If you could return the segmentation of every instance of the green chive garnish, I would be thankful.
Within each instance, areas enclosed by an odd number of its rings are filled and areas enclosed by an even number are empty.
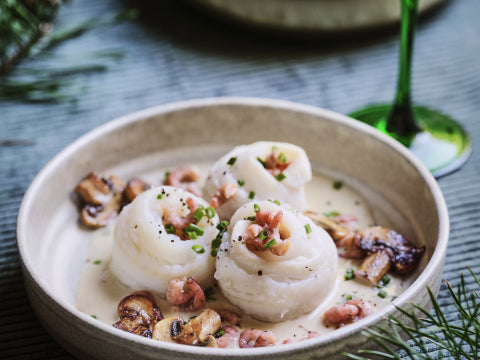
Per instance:
[[[161,193],[157,195],[157,199],[159,199],[159,200],[163,198],[163,194]]]
[[[388,275],[384,275],[381,280],[381,283],[382,281],[383,285],[387,285],[390,281],[391,280],[389,276]]]
[[[353,280],[355,277],[354,273],[354,269],[353,268],[349,268],[349,270],[348,268],[344,277],[345,280]]]
[[[209,219],[213,218],[216,214],[216,213],[215,209],[211,206],[205,209],[205,213],[208,219]]]
[[[244,186],[245,182],[243,179],[238,179],[237,182],[240,187]]]
[[[193,245],[192,248],[192,250],[198,254],[202,254],[206,251],[205,250],[201,245]]]
[[[233,166],[237,159],[236,157],[232,157],[228,160],[227,165]]]
[[[346,297],[346,301],[352,300],[353,298],[354,297],[350,294],[349,293]]]
[[[258,235],[259,239],[262,241],[263,241],[268,238],[268,232],[266,230],[262,230]]]
[[[311,227],[309,223],[305,224],[304,226],[307,234],[310,234],[312,232]]]
[[[98,265],[102,263],[102,260],[97,260],[93,261],[93,264]]]
[[[279,173],[279,174],[275,176],[275,179],[280,182],[286,178],[287,177],[283,174],[285,173]]]
[[[383,290],[379,290],[381,291],[378,291],[377,295],[382,298],[386,298],[388,295],[389,294],[385,291]]]
[[[202,205],[195,210],[195,211],[193,215],[194,220],[198,223],[202,218],[204,215],[205,217],[205,210]]]
[[[330,218],[335,217],[340,215],[340,213],[336,211],[331,211],[329,212],[325,212],[322,214],[326,217]]]
[[[267,166],[265,161],[264,161],[259,157],[257,157],[257,160],[261,163],[264,168],[268,167]]]
[[[92,318],[97,319],[97,316],[95,315],[91,315]]]
[[[286,163],[287,159],[286,161],[286,157],[284,153],[280,153],[278,157],[278,158],[282,163]]]
[[[225,329],[221,328],[223,329],[218,330],[217,333],[215,333],[214,337],[217,338],[219,338],[225,334]]]
[[[334,181],[333,184],[333,188],[336,190],[338,190],[342,188],[343,184],[341,181]]]
[[[204,229],[192,223],[187,227],[183,229],[182,229],[185,234],[193,233],[199,236],[202,236],[204,233]]]
[[[260,208],[258,204],[254,204],[254,210],[256,214],[258,211],[260,211]]]
[[[175,230],[174,226],[171,224],[166,224],[165,227],[166,232],[169,234],[175,234],[176,231]]]
[[[254,216],[250,216],[246,218],[246,220],[253,221],[257,220],[256,219],[256,217]]]
[[[212,257],[216,257],[218,252],[219,247],[220,247],[223,235],[227,229],[228,225],[228,221],[221,221],[216,227],[219,231],[216,237],[212,242],[211,248],[211,253],[210,253]]]
[[[254,199],[255,195],[255,192],[254,191],[250,191],[249,194],[248,198],[251,200]]]
[[[268,241],[268,242],[263,245],[264,250],[265,249],[268,249],[272,247],[277,244],[275,240],[275,239],[272,238],[272,239]]]

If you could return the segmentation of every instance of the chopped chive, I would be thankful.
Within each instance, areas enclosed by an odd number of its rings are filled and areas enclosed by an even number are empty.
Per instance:
[[[228,221],[221,221],[216,227],[219,231],[216,237],[212,242],[211,246],[212,248],[210,253],[212,257],[216,257],[217,256],[219,247],[220,247],[223,235],[227,229],[228,225]]]
[[[183,231],[186,234],[191,233],[195,233],[196,235],[201,236],[204,234],[204,229],[199,226],[192,223],[187,227],[183,229]]]
[[[192,246],[192,250],[198,254],[202,254],[205,253],[205,249],[200,245],[197,244]]]
[[[232,157],[228,160],[227,165],[233,166],[237,159],[236,157]]]
[[[349,293],[346,297],[346,301],[352,300],[353,298],[354,297],[350,294]]]
[[[278,157],[278,158],[282,163],[286,163],[287,160],[285,155],[284,153],[280,153]]]
[[[329,212],[325,212],[322,214],[326,217],[330,218],[335,217],[340,215],[340,213],[336,211],[331,211]]]
[[[272,146],[271,151],[273,152],[279,149],[278,146],[274,146],[276,145]]]
[[[166,232],[169,234],[175,234],[176,231],[175,230],[174,226],[171,224],[166,224],[165,227]]]
[[[263,245],[264,250],[265,249],[268,249],[272,247],[277,244],[275,239],[273,237],[272,239],[268,241],[268,242]]]
[[[238,179],[237,182],[240,187],[244,186],[245,182],[243,179]]]
[[[102,260],[97,260],[93,261],[93,264],[98,265],[102,263]]]
[[[333,184],[333,188],[336,190],[338,190],[342,188],[343,184],[341,181],[334,181]]]
[[[157,195],[157,199],[161,200],[163,198],[163,194],[161,193]]]
[[[274,200],[273,203],[277,204],[275,205],[280,205],[280,202],[278,200]]]
[[[255,193],[254,191],[250,191],[249,194],[248,198],[251,200],[255,198]]]
[[[199,206],[195,211],[193,215],[194,220],[198,223],[205,215],[205,210],[203,206]]]
[[[205,213],[208,219],[212,219],[216,214],[216,213],[215,209],[211,206],[205,209]]]
[[[262,241],[263,241],[268,238],[268,232],[266,230],[262,230],[258,235],[259,239]]]
[[[217,331],[214,335],[215,338],[219,338],[223,336],[225,333],[225,329],[221,328],[221,329]]]
[[[258,204],[254,204],[254,210],[256,214],[258,211],[260,211],[260,208]]]
[[[389,276],[388,275],[384,275],[381,280],[381,283],[382,281],[383,285],[387,285],[390,281],[391,280]]]
[[[309,223],[305,224],[304,226],[307,234],[310,234],[312,231],[311,227]]]
[[[170,171],[166,171],[164,175],[164,183],[168,182],[167,181],[168,176],[169,178],[170,172]]]
[[[382,298],[386,298],[388,294],[386,291],[382,290],[378,291],[377,295]]]
[[[254,216],[250,216],[246,218],[246,220],[253,221],[257,220],[256,219],[256,217]]]
[[[346,270],[346,274],[345,274],[344,278],[347,282],[347,280],[353,280],[355,278],[354,269],[352,268],[350,268]]]
[[[259,157],[257,157],[257,160],[261,163],[264,168],[268,167],[267,166],[265,161],[264,161]]]
[[[91,315],[92,318],[97,319],[97,316],[95,315]]]
[[[285,173],[279,173],[279,174],[275,176],[275,179],[280,182],[284,180],[287,177],[283,174]]]
[[[228,221],[224,221],[226,220],[222,221],[217,225],[217,229],[222,230],[226,230],[227,226],[229,225]]]

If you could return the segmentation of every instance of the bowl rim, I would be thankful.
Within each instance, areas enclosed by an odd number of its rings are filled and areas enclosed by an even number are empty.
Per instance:
[[[340,113],[309,105],[284,100],[250,97],[216,97],[179,101],[148,108],[118,117],[89,131],[68,145],[50,160],[37,174],[28,188],[21,203],[17,219],[17,242],[22,268],[49,300],[67,312],[92,330],[101,331],[106,335],[121,338],[127,341],[158,349],[163,349],[191,355],[203,355],[223,357],[227,355],[241,357],[295,353],[303,349],[318,348],[343,339],[375,323],[380,319],[394,312],[397,306],[405,305],[414,294],[425,288],[429,277],[436,271],[441,271],[446,254],[449,232],[448,210],[442,193],[438,184],[430,172],[408,149],[388,136],[369,126]],[[397,299],[373,316],[337,330],[329,336],[323,336],[309,341],[264,348],[253,348],[246,352],[242,349],[212,349],[200,347],[185,346],[178,344],[159,342],[117,330],[81,312],[72,304],[59,298],[39,275],[28,257],[26,245],[28,221],[28,215],[37,193],[41,190],[43,181],[66,159],[75,154],[77,150],[91,141],[132,123],[140,122],[153,116],[200,107],[226,106],[227,105],[268,107],[276,109],[304,113],[340,123],[370,136],[386,144],[402,155],[421,175],[432,194],[437,209],[439,220],[439,231],[437,243],[429,261],[417,278]]]

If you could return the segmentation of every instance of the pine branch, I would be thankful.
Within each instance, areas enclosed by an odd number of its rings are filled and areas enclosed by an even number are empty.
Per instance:
[[[408,311],[403,308],[396,308],[408,319],[405,323],[392,315],[387,318],[387,326],[374,326],[362,332],[362,334],[377,344],[381,350],[358,350],[358,354],[376,356],[372,358],[349,353],[344,354],[347,358],[359,360],[368,360],[380,357],[386,359],[405,359],[398,355],[399,350],[407,355],[409,359],[431,360],[430,354],[434,351],[427,348],[427,344],[433,345],[439,353],[436,358],[442,358],[449,355],[455,359],[480,360],[480,354],[480,298],[478,290],[467,291],[467,285],[462,272],[457,289],[453,289],[449,282],[445,281],[452,303],[456,309],[455,315],[457,319],[449,319],[435,297],[431,289],[427,288],[432,308],[431,312],[416,304],[412,304],[415,311]],[[480,289],[480,281],[473,271],[468,267],[469,272],[476,284]],[[409,340],[405,341],[406,336]]]

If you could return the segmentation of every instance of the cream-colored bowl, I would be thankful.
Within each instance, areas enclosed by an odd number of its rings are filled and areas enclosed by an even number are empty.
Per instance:
[[[244,23],[270,28],[299,31],[336,31],[355,30],[396,23],[400,18],[400,0],[240,0],[189,0],[193,4],[213,10],[224,17],[235,19]],[[446,0],[419,0],[419,12],[423,12]]]
[[[447,245],[449,226],[445,202],[436,182],[424,166],[402,146],[371,128],[340,114],[309,106],[282,101],[246,98],[220,98],[181,102],[148,109],[116,119],[83,136],[57,155],[37,176],[26,193],[18,217],[18,242],[28,295],[36,314],[47,330],[64,348],[79,358],[92,359],[218,359],[227,357],[233,359],[334,359],[362,344],[366,339],[358,333],[362,328],[382,321],[382,317],[396,312],[394,305],[401,306],[413,301],[423,306],[428,302],[426,285],[438,292]],[[120,170],[122,176],[132,175],[151,170],[169,159],[214,160],[227,149],[239,144],[250,143],[259,140],[285,141],[300,145],[307,151],[314,171],[334,176],[353,187],[367,198],[375,216],[389,220],[400,231],[426,245],[426,254],[416,274],[417,278],[407,290],[383,310],[358,322],[335,331],[329,335],[288,345],[249,349],[213,349],[160,342],[123,332],[92,318],[75,307],[76,288],[91,232],[77,225],[78,213],[71,192],[81,178],[93,169],[106,172]]]

